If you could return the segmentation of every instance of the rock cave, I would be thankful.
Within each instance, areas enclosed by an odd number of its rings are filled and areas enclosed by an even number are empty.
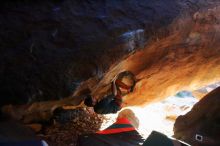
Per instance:
[[[220,86],[220,0],[131,0],[114,0],[110,1],[102,0],[74,0],[32,1],[24,0],[8,1],[2,0],[0,7],[0,49],[1,55],[0,60],[0,92],[1,100],[0,105],[1,109],[0,116],[0,145],[9,142],[21,142],[32,139],[42,140],[49,145],[70,146],[85,146],[76,144],[81,135],[93,133],[105,129],[116,121],[117,117],[123,116],[133,121],[134,114],[139,127],[135,129],[145,140],[152,131],[157,131],[193,146],[220,146],[219,134],[220,128]],[[96,114],[93,109],[84,104],[84,99],[89,95],[96,101],[100,101],[110,89],[117,75],[125,71],[129,71],[133,73],[136,79],[134,89],[123,97],[123,108],[115,114]],[[132,110],[133,114],[129,111],[120,114],[120,111]],[[148,146],[146,142],[139,144]]]

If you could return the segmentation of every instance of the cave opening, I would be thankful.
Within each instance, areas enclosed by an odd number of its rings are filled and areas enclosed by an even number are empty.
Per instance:
[[[187,91],[181,91],[176,94],[176,95],[168,97],[166,99],[144,106],[135,106],[127,107],[127,108],[132,110],[136,116],[139,122],[137,123],[139,123],[137,128],[139,133],[145,138],[147,138],[152,131],[158,131],[170,137],[174,134],[173,130],[174,124],[175,121],[178,116],[183,115],[190,111],[194,104],[195,104],[200,100],[193,96],[191,92]],[[102,123],[100,130],[102,130],[106,128],[113,123],[117,117],[117,114],[111,114],[105,116],[106,118],[111,119],[109,123]]]

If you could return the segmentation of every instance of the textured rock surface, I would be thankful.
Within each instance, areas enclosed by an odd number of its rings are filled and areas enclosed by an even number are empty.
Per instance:
[[[102,76],[103,72],[107,70],[110,65],[122,56],[139,47],[143,47],[150,35],[156,33],[158,28],[165,27],[173,21],[185,9],[192,12],[203,6],[213,4],[214,0],[209,1],[203,0],[199,1],[195,0],[165,0],[145,0],[141,1],[131,0],[127,1],[117,0],[107,1],[103,0],[99,1],[78,0],[74,1],[70,0],[54,1],[31,1],[23,0],[21,1],[2,1],[0,8],[0,51],[1,55],[0,60],[0,92],[1,100],[1,104],[12,103],[21,103],[52,99],[58,99],[70,95],[71,91],[77,86],[78,82],[94,75]],[[158,58],[160,54],[153,54]]]
[[[109,84],[114,76],[124,70],[129,70],[135,73],[139,81],[134,90],[133,94],[129,94],[124,100],[127,105],[139,105],[151,103],[173,95],[182,90],[187,90],[192,91],[209,84],[214,83],[220,80],[220,46],[219,42],[220,38],[220,24],[219,26],[220,17],[219,13],[220,7],[215,7],[211,9],[204,9],[179,19],[175,21],[159,34],[156,35],[156,39],[149,40],[145,48],[129,56],[119,63],[111,67],[100,82],[96,86],[92,88],[92,95],[97,98],[101,98],[105,89]]]
[[[207,146],[209,145],[216,146],[220,144],[219,135],[220,137],[220,116],[219,112],[220,108],[220,87],[219,87],[208,94],[200,101],[196,104],[194,106],[190,112],[183,116],[179,116],[176,121],[174,127],[174,129],[175,137],[182,140],[194,145],[198,144],[195,140],[195,135],[198,134],[207,137],[212,141],[214,140],[215,144],[211,144],[205,143],[206,141],[207,143],[207,138],[205,138],[204,144],[199,144],[202,145]]]

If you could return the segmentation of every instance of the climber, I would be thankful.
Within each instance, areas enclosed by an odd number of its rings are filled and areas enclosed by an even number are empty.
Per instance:
[[[119,113],[115,123],[114,123],[107,128],[103,130],[99,131],[95,133],[85,134],[79,136],[77,142],[77,146],[125,146],[141,146],[144,141],[144,138],[140,135],[136,129],[139,127],[139,121],[137,117],[135,115],[132,110],[128,109],[124,109]]]
[[[142,137],[140,133],[136,130],[139,126],[139,121],[135,114],[132,110],[128,109],[123,109],[125,110],[120,111],[116,120],[117,121],[107,128],[98,132],[89,134],[84,134],[79,136],[77,142],[77,146],[89,146],[87,145],[94,146],[191,146],[189,145],[176,139],[171,138],[161,133],[156,131],[152,131],[148,138],[146,139]]]
[[[122,108],[123,98],[126,95],[132,92],[133,92],[134,86],[135,88],[136,81],[135,77],[133,73],[129,71],[125,71],[120,73],[119,73],[112,82],[111,85],[111,89],[109,94],[108,92],[106,96],[105,96],[99,101],[98,102],[94,101],[94,98],[90,95],[88,95],[84,102],[86,106],[93,107],[94,107],[94,111],[99,114],[104,114],[115,113],[121,109]]]

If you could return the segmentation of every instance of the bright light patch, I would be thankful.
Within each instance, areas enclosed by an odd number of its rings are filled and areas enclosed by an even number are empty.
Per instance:
[[[179,115],[183,115],[190,111],[192,107],[198,100],[195,98],[191,96],[172,96],[163,101],[156,103],[154,103],[144,107],[127,107],[130,109],[134,112],[136,116],[139,120],[139,128],[137,129],[140,134],[145,138],[147,138],[150,133],[154,130],[163,133],[168,136],[172,136],[173,134],[173,128],[175,120]],[[117,114],[112,114],[104,116],[108,119],[107,121],[109,122],[104,122],[101,128],[101,130],[105,129],[113,123],[114,123],[117,116]]]
[[[138,131],[145,137],[146,137],[154,130],[161,132],[168,136],[172,136],[173,134],[173,128],[175,120],[179,115],[183,115],[190,111],[192,107],[198,100],[193,97],[182,97],[172,96],[163,101],[149,105],[145,107],[141,108],[137,107],[133,107],[131,108],[139,119],[140,124],[139,125]]]

